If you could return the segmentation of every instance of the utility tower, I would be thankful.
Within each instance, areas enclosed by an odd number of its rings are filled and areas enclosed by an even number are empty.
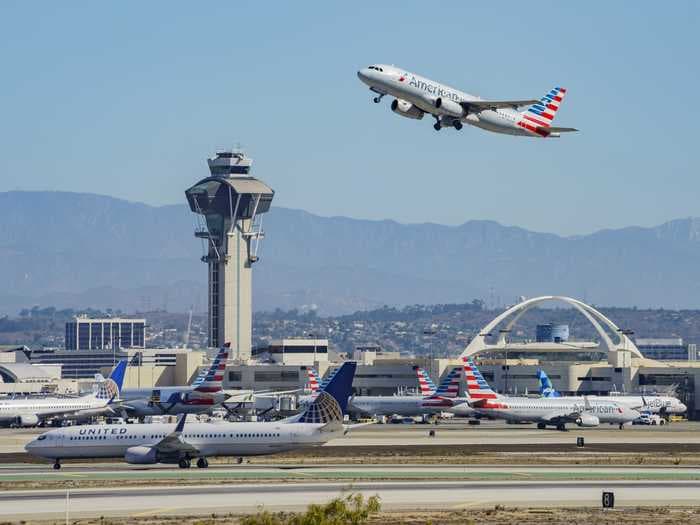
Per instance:
[[[245,360],[251,357],[252,333],[252,266],[258,259],[258,246],[264,235],[262,228],[262,215],[269,210],[274,194],[273,190],[263,182],[250,175],[252,160],[240,151],[221,151],[208,161],[210,176],[199,181],[185,192],[188,203],[198,220],[195,236],[202,239],[206,245],[205,254],[202,259],[208,266],[208,317],[209,347],[219,347],[230,341],[233,357]]]

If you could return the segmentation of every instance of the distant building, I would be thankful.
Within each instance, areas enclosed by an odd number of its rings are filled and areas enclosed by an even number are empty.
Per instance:
[[[566,324],[559,324],[555,325],[550,323],[548,324],[541,324],[536,326],[536,342],[540,343],[545,342],[561,343],[569,341],[569,326]]]
[[[638,348],[646,358],[658,360],[673,360],[677,361],[686,360],[697,360],[697,352],[694,345],[684,345],[682,338],[639,338],[635,341]]]
[[[130,349],[134,348],[141,349],[145,348],[145,319],[104,318],[98,319],[83,317],[77,317],[72,321],[67,322],[65,326],[65,350],[97,350]]]
[[[288,365],[312,365],[317,362],[328,362],[328,339],[324,338],[319,339],[307,338],[286,338],[284,339],[271,341],[269,345],[264,347],[259,347],[253,350],[253,357],[259,360],[268,360],[276,363]]]

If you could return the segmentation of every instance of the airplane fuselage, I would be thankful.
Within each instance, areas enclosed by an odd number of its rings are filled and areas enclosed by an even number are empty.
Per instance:
[[[196,457],[219,456],[247,456],[273,454],[303,447],[317,446],[342,435],[342,431],[321,431],[322,424],[298,423],[262,423],[188,423],[180,436],[182,440],[197,449]],[[80,458],[109,458],[124,457],[131,447],[152,447],[175,430],[175,424],[124,424],[119,425],[92,425],[52,430],[43,434],[26,446],[26,450],[32,455],[53,459]]]
[[[373,416],[383,416],[398,415],[407,417],[436,414],[453,406],[450,400],[443,398],[426,398],[419,396],[353,396],[349,402],[351,411],[354,411]]]
[[[416,74],[399,69],[393,66],[380,65],[381,70],[365,68],[358,72],[358,77],[374,91],[380,94],[388,94],[412,104],[425,113],[436,116],[441,119],[443,126],[450,126],[456,117],[448,115],[434,106],[437,98],[449,99],[457,103],[482,100],[476,96]],[[520,112],[510,108],[501,108],[494,110],[487,109],[476,113],[470,113],[463,117],[458,118],[459,121],[493,132],[512,135],[527,136],[538,136],[516,125],[520,118]]]

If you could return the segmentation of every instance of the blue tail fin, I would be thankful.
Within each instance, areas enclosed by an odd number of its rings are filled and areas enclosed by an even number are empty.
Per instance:
[[[345,362],[333,375],[326,385],[322,388],[318,396],[300,416],[296,421],[303,423],[328,423],[332,421],[342,421],[343,415],[347,413],[348,400],[352,392],[352,385],[357,364],[354,362]]]
[[[542,397],[548,398],[557,397],[561,397],[561,395],[558,391],[554,389],[552,382],[544,371],[538,368],[537,375],[539,382],[540,386],[539,390]]]
[[[97,393],[97,397],[101,399],[112,399],[119,396],[123,385],[127,364],[127,360],[120,360],[113,369],[108,379],[99,384]]]

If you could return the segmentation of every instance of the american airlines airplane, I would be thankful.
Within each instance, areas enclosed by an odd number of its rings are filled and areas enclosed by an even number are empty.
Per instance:
[[[220,349],[209,367],[193,381],[192,385],[166,387],[160,388],[140,388],[124,389],[121,394],[122,401],[121,407],[130,417],[142,417],[150,415],[183,414],[194,414],[206,412],[225,402],[227,397],[223,390],[223,375],[227,363],[230,347],[228,343]]]
[[[489,417],[520,422],[536,422],[538,428],[544,429],[548,426],[555,426],[558,430],[565,431],[567,423],[573,423],[581,427],[594,427],[602,423],[618,424],[621,430],[625,424],[630,423],[640,416],[639,412],[621,403],[606,400],[583,398],[534,398],[502,396],[494,392],[471,360],[466,360],[464,367],[469,404],[475,411]]]
[[[378,64],[366,67],[357,72],[360,80],[378,95],[372,100],[378,104],[386,94],[395,97],[391,104],[391,110],[401,116],[413,119],[422,119],[425,114],[435,117],[434,129],[439,130],[444,127],[452,127],[460,131],[465,123],[496,133],[531,137],[550,138],[559,137],[561,133],[579,131],[574,128],[552,126],[553,120],[567,91],[565,88],[555,87],[539,99],[513,100],[485,100],[391,65]],[[522,111],[518,110],[527,107]]]
[[[116,413],[118,406],[118,400],[122,386],[126,367],[126,360],[119,362],[112,371],[108,379],[98,382],[97,392],[77,397],[47,397],[0,400],[0,423],[27,427],[36,426],[48,419],[57,418],[68,418],[72,419],[94,417],[99,415]]]
[[[343,435],[351,428],[343,425],[356,367],[356,362],[345,362],[331,380],[303,413],[277,422],[233,423],[226,422],[186,424],[186,414],[180,415],[177,424],[94,425],[53,430],[42,434],[26,445],[25,449],[31,455],[54,460],[53,469],[61,469],[61,459],[76,458],[100,458],[123,457],[127,463],[137,464],[173,463],[182,468],[189,468],[194,458],[198,468],[208,467],[207,456],[232,456],[241,458],[245,456],[272,454],[304,447],[318,446]]]
[[[662,415],[671,414],[684,414],[687,410],[687,406],[677,398],[672,396],[654,395],[645,396],[639,395],[615,395],[613,396],[589,396],[589,399],[613,401],[627,406],[636,410],[643,410]],[[553,388],[551,381],[547,375],[543,370],[538,370],[537,374],[540,384],[540,393],[543,398],[563,398],[559,392]]]
[[[388,396],[353,396],[350,400],[351,411],[360,412],[372,416],[386,416],[397,415],[410,417],[415,416],[436,414],[452,406],[459,392],[459,382],[461,374],[461,367],[455,367],[448,374],[433,394],[425,396],[406,396],[402,395]]]

